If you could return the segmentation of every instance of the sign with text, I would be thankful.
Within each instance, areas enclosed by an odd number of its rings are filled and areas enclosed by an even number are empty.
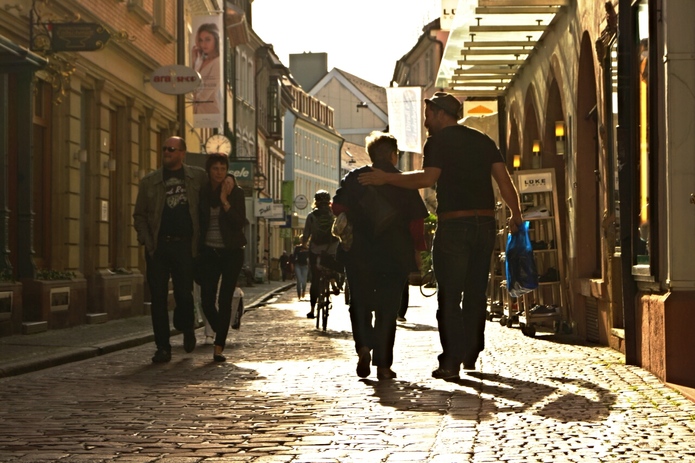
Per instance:
[[[253,171],[254,167],[252,162],[238,162],[234,161],[229,163],[229,168],[228,172],[232,174],[241,188],[247,191],[253,190]]]
[[[170,65],[157,68],[150,77],[150,82],[153,88],[161,93],[170,94],[183,94],[191,92],[197,89],[200,85],[202,81],[199,73],[193,69],[189,67],[181,65]]]
[[[552,178],[552,174],[549,172],[544,172],[540,173],[517,173],[519,194],[545,192],[553,191]]]
[[[284,220],[284,209],[282,203],[275,203],[269,198],[258,198],[255,205],[256,217],[268,219],[275,219]]]
[[[65,51],[80,52],[102,50],[112,35],[100,24],[96,23],[81,23],[51,23],[51,49],[56,52]]]

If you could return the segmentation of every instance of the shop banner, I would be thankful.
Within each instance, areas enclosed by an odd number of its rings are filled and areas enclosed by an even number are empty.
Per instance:
[[[424,105],[422,98],[422,89],[419,87],[393,87],[386,89],[387,93],[388,111],[389,131],[398,139],[398,147],[401,151],[405,151],[415,153],[422,153],[422,109]]]
[[[190,66],[201,76],[202,84],[193,93],[193,124],[195,128],[222,128],[223,118],[223,71],[222,14],[214,15],[197,16],[192,19],[192,27],[193,33],[190,39],[191,46],[190,57]]]

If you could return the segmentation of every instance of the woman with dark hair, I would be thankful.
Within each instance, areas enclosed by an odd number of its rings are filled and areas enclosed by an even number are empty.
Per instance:
[[[220,46],[220,37],[218,27],[215,23],[204,23],[198,29],[195,38],[195,44],[192,49],[191,58],[191,66],[201,75],[202,85],[195,91],[193,108],[195,114],[216,114],[220,113]]]
[[[247,242],[244,233],[244,228],[247,224],[244,193],[228,170],[228,159],[225,154],[209,154],[206,164],[209,182],[201,191],[200,208],[201,235],[198,277],[201,290],[201,303],[206,318],[215,332],[213,360],[217,362],[223,362],[227,359],[222,355],[225,345],[230,324],[233,296],[238,278],[244,261],[244,248]],[[224,181],[229,176],[233,181]]]

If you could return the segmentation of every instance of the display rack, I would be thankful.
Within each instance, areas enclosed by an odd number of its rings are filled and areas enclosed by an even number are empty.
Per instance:
[[[497,227],[497,235],[491,259],[487,291],[487,320],[491,321],[497,318],[501,319],[504,315],[504,294],[506,291],[506,284],[502,284],[505,280],[504,253],[506,242],[506,208],[502,202],[498,200],[495,207],[495,215]]]
[[[515,172],[513,178],[519,192],[523,217],[530,222],[529,233],[533,247],[533,254],[538,272],[539,279],[538,288],[517,298],[511,297],[506,289],[506,280],[501,282],[503,288],[503,313],[499,321],[501,325],[511,328],[517,323],[526,336],[535,336],[537,331],[542,330],[556,333],[569,331],[566,294],[563,282],[565,265],[562,250],[562,237],[558,207],[557,186],[554,169],[534,169]],[[499,268],[505,269],[504,259],[500,259]],[[504,236],[506,246],[506,232]]]
[[[555,173],[554,169],[536,169],[515,172],[514,178],[521,200],[523,218],[530,222],[529,234],[533,245],[534,256],[539,277],[538,288],[516,299],[518,323],[523,333],[528,336],[535,336],[537,330],[550,330],[556,333],[567,330],[567,310],[564,283],[564,257],[561,249],[562,241]]]

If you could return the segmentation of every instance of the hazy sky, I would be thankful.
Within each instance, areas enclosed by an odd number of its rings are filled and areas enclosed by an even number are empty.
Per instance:
[[[289,67],[289,55],[304,52],[328,53],[328,71],[336,67],[379,86],[388,87],[397,61],[413,47],[422,32],[422,27],[438,17],[441,9],[441,0],[352,0],[348,1],[324,0],[254,0],[252,4],[253,29],[265,43],[272,44],[275,52],[285,66]]]

